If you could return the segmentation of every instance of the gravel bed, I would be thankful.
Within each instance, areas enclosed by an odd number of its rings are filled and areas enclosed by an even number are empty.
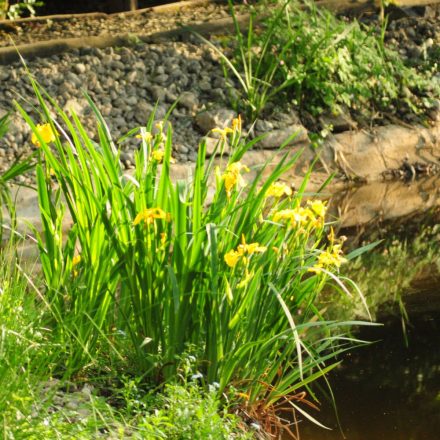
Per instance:
[[[157,119],[161,119],[176,99],[180,99],[170,118],[174,131],[174,157],[180,162],[194,162],[199,143],[206,135],[208,152],[212,152],[218,140],[209,131],[215,127],[225,127],[236,115],[231,106],[228,93],[237,94],[237,90],[227,87],[217,53],[191,36],[188,42],[170,41],[158,44],[139,44],[128,47],[78,49],[28,62],[28,69],[64,110],[73,109],[80,116],[89,132],[93,134],[95,124],[81,90],[88,93],[101,111],[115,138],[125,134],[128,130],[145,124],[157,101]],[[30,130],[20,116],[12,109],[12,100],[17,99],[38,123],[40,118],[33,108],[35,98],[24,68],[19,62],[5,66],[0,66],[0,117],[7,112],[12,111],[10,130],[0,142],[0,172],[6,169],[18,157],[27,155],[35,148],[30,141]],[[93,19],[72,20],[68,23],[72,27],[70,36],[84,35],[88,32],[109,32],[109,25],[113,29],[138,32],[146,26],[149,32],[174,26],[178,19],[201,21],[225,16],[228,12],[222,7],[213,4],[202,8],[203,16],[200,8],[176,14],[163,14],[152,17],[147,14],[135,15],[128,20],[115,16],[109,20],[103,20],[101,28],[92,26]],[[391,22],[386,38],[390,44],[400,45],[401,53],[417,62],[425,60],[427,51],[440,50],[440,29],[438,15],[423,18],[405,18]],[[260,146],[267,149],[276,148],[294,132],[299,133],[297,141],[307,141],[307,128],[312,126],[305,120],[301,120],[293,110],[283,109],[266,118],[257,121],[250,135],[269,134]],[[139,140],[134,139],[123,144],[121,158],[128,169],[133,165],[133,153],[138,147]],[[325,120],[333,125],[336,131],[350,130],[356,124],[345,118],[341,120]],[[54,22],[51,26],[59,27],[60,36],[66,37],[67,22]],[[434,120],[439,117],[440,104],[430,117]],[[31,32],[26,38],[33,39],[38,33]],[[147,26],[148,20],[154,20],[154,25]],[[47,34],[41,30],[42,39]],[[245,131],[252,128],[245,125]]]
[[[92,48],[72,51],[47,58],[28,62],[28,69],[65,111],[72,109],[80,116],[90,133],[94,133],[94,120],[90,115],[90,109],[80,90],[87,92],[101,111],[116,139],[135,127],[145,125],[157,101],[158,103],[156,118],[161,120],[172,104],[179,98],[179,102],[169,118],[174,130],[174,156],[180,162],[195,161],[199,142],[206,136],[208,153],[213,150],[217,142],[216,136],[210,133],[211,128],[228,126],[236,115],[230,106],[223,72],[216,53],[210,48],[194,40],[188,43],[172,42],[157,44],[141,44],[131,47],[98,49]],[[38,115],[33,108],[36,103],[32,88],[26,76],[25,68],[19,63],[8,66],[0,66],[0,116],[11,110],[11,103],[15,99],[24,104],[24,108],[38,121]],[[35,148],[30,142],[30,129],[17,112],[13,112],[9,131],[0,142],[0,170],[4,170],[17,157],[28,154]],[[263,148],[275,148],[293,132],[299,131],[298,141],[307,139],[307,132],[300,124],[296,113],[287,111],[283,113],[275,113],[270,120],[258,121],[254,131],[257,135],[269,130],[271,134],[264,142]],[[140,141],[134,139],[123,144],[122,160],[128,168],[132,166],[134,153]]]
[[[123,14],[110,15],[106,18],[85,17],[59,21],[48,20],[40,22],[11,23],[11,27],[7,30],[0,27],[0,47],[6,47],[11,45],[11,37],[16,45],[62,38],[93,36],[108,34],[112,35],[122,33],[139,33],[147,35],[157,32],[172,29],[182,24],[188,25],[193,24],[198,24],[222,18],[229,16],[228,6],[224,4],[209,4],[204,6],[186,7],[178,10],[165,13],[156,13],[148,11],[137,14],[127,16]]]

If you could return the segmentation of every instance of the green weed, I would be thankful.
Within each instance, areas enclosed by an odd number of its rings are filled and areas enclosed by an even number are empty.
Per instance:
[[[229,70],[237,81],[242,93],[240,99],[233,102],[238,111],[244,111],[252,122],[264,110],[270,112],[276,106],[294,105],[302,113],[306,112],[316,117],[325,112],[339,114],[347,109],[353,114],[366,120],[375,118],[382,112],[395,113],[395,109],[402,106],[415,113],[421,113],[432,105],[434,98],[440,96],[440,88],[431,80],[431,75],[407,66],[396,50],[384,46],[385,22],[380,33],[354,20],[349,22],[336,18],[329,10],[319,9],[312,3],[301,5],[294,1],[288,0],[283,2],[266,2],[265,6],[252,10],[248,28],[243,35],[232,7],[231,12],[236,27],[236,35],[233,52],[222,52],[216,45],[204,40],[219,53],[224,63],[226,77]]]

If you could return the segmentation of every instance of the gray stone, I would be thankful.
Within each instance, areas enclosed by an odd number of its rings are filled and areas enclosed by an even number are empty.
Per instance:
[[[229,109],[223,108],[218,109],[214,109],[205,111],[197,114],[195,118],[196,124],[202,131],[204,135],[214,128],[224,128],[230,126],[232,121],[236,116],[235,112]]]
[[[187,65],[187,71],[190,73],[199,73],[201,70],[201,63],[196,60],[191,60]]]
[[[210,95],[215,99],[219,101],[226,101],[226,97],[223,89],[221,88],[216,88],[211,90]]]
[[[158,74],[160,75],[156,75],[153,79],[154,82],[158,84],[162,84],[162,85],[166,83],[169,77],[167,74]]]
[[[75,73],[71,72],[67,72],[65,75],[66,80],[71,83],[75,86],[77,87],[81,87],[83,84],[83,82]]]
[[[167,90],[165,95],[166,97],[166,101],[170,103],[174,103],[178,98],[176,94],[173,92],[169,90]]]
[[[9,79],[10,75],[10,73],[6,67],[0,66],[0,81],[5,81]]]
[[[127,74],[126,79],[127,83],[131,84],[135,82],[137,77],[137,73],[136,71],[132,71]]]
[[[109,104],[105,105],[101,108],[101,114],[104,116],[110,116],[112,110],[112,106]]]
[[[185,92],[180,95],[179,100],[179,104],[184,107],[191,111],[192,111],[196,110],[199,104],[199,101],[197,95],[191,92]]]
[[[301,124],[300,119],[298,115],[294,110],[290,109],[290,111],[284,112],[276,112],[273,117],[274,120],[279,122],[282,126],[292,125],[296,125]]]
[[[159,66],[158,66],[155,73],[157,74],[155,75],[160,75],[165,74],[165,67],[161,65]]]
[[[211,90],[211,86],[210,82],[205,80],[206,81],[200,81],[198,85],[199,89],[202,91],[206,92]]]
[[[291,125],[291,126],[281,129],[274,130],[270,132],[258,143],[262,148],[269,149],[273,149],[278,148],[288,140],[292,135],[296,133],[296,135],[289,143],[289,145],[294,145],[308,140],[307,131],[302,125]]]
[[[166,96],[166,92],[164,88],[160,86],[156,85],[154,85],[148,88],[154,101],[158,101],[161,102],[165,100]]]
[[[356,129],[357,125],[351,118],[350,116],[344,113],[336,114],[329,113],[324,115],[320,118],[321,122],[324,126],[333,126],[333,132],[338,133],[352,129]]]
[[[140,124],[146,124],[150,115],[154,108],[152,105],[144,101],[140,101],[137,105],[135,109],[135,120]]]
[[[117,70],[124,71],[125,69],[125,64],[119,61],[112,61],[110,65],[110,66],[113,70]]]
[[[273,129],[274,127],[272,122],[264,120],[258,119],[256,120],[255,126],[256,130],[261,133],[266,133]]]
[[[138,101],[138,98],[135,96],[130,96],[126,98],[125,97],[125,102],[129,105],[136,105]]]
[[[178,152],[182,154],[186,154],[191,150],[186,145],[182,144],[175,144],[175,147]]]

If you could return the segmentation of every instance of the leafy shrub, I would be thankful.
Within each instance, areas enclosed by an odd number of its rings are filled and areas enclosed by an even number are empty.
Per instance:
[[[0,18],[4,18],[6,17],[12,20],[19,18],[27,13],[31,16],[35,16],[36,12],[35,8],[40,7],[44,5],[44,1],[32,0],[24,0],[12,3],[7,0],[0,0]]]

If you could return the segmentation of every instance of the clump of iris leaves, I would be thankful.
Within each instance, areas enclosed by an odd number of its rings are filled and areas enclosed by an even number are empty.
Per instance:
[[[23,237],[16,227],[14,202],[5,183],[29,167],[29,162],[19,162],[2,178],[2,195],[10,209],[10,223],[5,218],[2,229],[9,234],[9,245],[1,252],[0,331],[0,424],[6,438],[41,435],[50,438],[115,435],[121,438],[249,438],[255,430],[276,434],[288,430],[296,436],[297,426],[282,420],[278,410],[291,410],[291,420],[306,419],[319,424],[313,411],[319,401],[312,384],[339,364],[338,356],[360,342],[348,335],[348,328],[364,323],[327,320],[317,300],[322,289],[331,287],[342,295],[361,294],[354,282],[341,275],[339,265],[365,251],[361,249],[341,257],[341,242],[324,221],[325,206],[316,193],[305,207],[301,206],[311,169],[295,194],[282,180],[301,154],[285,155],[273,166],[268,162],[249,170],[241,162],[258,139],[250,141],[241,136],[241,121],[237,117],[232,128],[223,129],[217,147],[222,160],[216,167],[213,156],[206,159],[206,143],[201,143],[192,180],[173,180],[172,127],[165,121],[154,121],[154,112],[144,127],[135,127],[122,139],[114,139],[97,108],[87,96],[96,120],[97,138],[88,134],[75,112],[68,114],[30,77],[37,101],[32,119],[17,102],[15,106],[32,129],[36,167],[36,190],[42,225],[28,235],[38,249],[37,268],[33,272],[19,254]],[[140,138],[133,175],[127,173],[119,158],[121,144],[136,136]],[[73,223],[65,229],[67,210]],[[242,174],[251,171],[254,177],[245,180]],[[6,118],[1,119],[1,132],[5,132]],[[230,154],[223,155],[227,139]],[[236,254],[233,264],[226,256]]]

